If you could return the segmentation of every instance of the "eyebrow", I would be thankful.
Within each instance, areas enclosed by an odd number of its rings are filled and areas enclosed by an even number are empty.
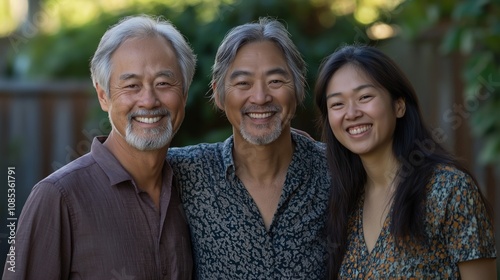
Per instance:
[[[278,68],[274,68],[266,72],[266,75],[272,75],[277,74],[282,75],[286,77],[289,77],[289,73],[284,69],[280,67],[276,67]]]
[[[175,76],[173,72],[170,70],[163,70],[159,72],[154,76],[157,77],[164,77],[171,78]]]
[[[363,84],[353,89],[354,92],[358,92],[362,90],[362,89],[369,88],[375,88],[375,86],[371,84]],[[340,95],[341,95],[341,92],[335,92],[333,93],[328,93],[326,97],[326,99]]]
[[[155,77],[165,77],[169,78],[174,77],[174,73],[170,70],[163,70],[156,73]],[[119,80],[127,80],[139,77],[139,75],[132,73],[126,73],[119,76]]]
[[[288,72],[284,69],[280,67],[278,67],[269,70],[265,72],[266,76],[277,74],[282,75],[288,78],[290,76]],[[230,80],[232,80],[238,77],[243,76],[251,76],[252,74],[251,72],[243,70],[235,70],[237,71],[233,71],[229,77]]]
[[[229,79],[232,80],[241,76],[250,76],[251,74],[250,72],[242,70],[235,70],[237,71],[233,71],[230,76]]]
[[[132,79],[137,77],[138,75],[130,73],[126,73],[124,74],[123,74],[119,76],[119,80],[127,80]]]

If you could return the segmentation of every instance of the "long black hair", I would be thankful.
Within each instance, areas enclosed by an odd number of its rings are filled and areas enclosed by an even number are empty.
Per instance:
[[[327,158],[332,177],[332,190],[330,200],[327,229],[329,245],[329,279],[336,279],[347,248],[348,229],[347,229],[349,217],[357,206],[367,180],[367,176],[359,155],[353,153],[343,146],[334,136],[329,124],[326,100],[326,90],[329,82],[336,71],[346,64],[351,64],[368,75],[375,83],[388,91],[393,101],[403,98],[406,108],[404,116],[397,119],[393,139],[392,152],[402,165],[397,174],[398,179],[393,201],[390,230],[396,241],[404,239],[424,243],[425,227],[424,228],[426,188],[438,164],[450,164],[470,175],[432,136],[429,129],[425,127],[415,91],[411,83],[394,61],[374,46],[344,46],[326,58],[320,66],[315,89],[316,104],[320,112],[319,126],[321,127],[323,140],[327,143]]]

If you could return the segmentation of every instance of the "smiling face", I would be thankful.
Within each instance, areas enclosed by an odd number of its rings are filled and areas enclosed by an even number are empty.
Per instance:
[[[110,98],[100,86],[96,86],[102,110],[107,111],[112,125],[113,132],[119,136],[119,141],[124,141],[131,146],[139,150],[154,150],[166,147],[181,124],[184,117],[184,110],[186,98],[183,94],[182,83],[182,75],[174,52],[169,42],[159,37],[148,37],[144,38],[135,38],[126,40],[113,54],[111,59]]]
[[[405,104],[402,98],[393,102],[389,93],[371,80],[361,69],[351,64],[346,64],[334,73],[329,82],[326,91],[328,114],[328,120],[334,135],[340,143],[352,152],[361,156],[375,155],[379,156],[386,153],[392,153],[392,144],[394,131],[396,124],[396,119],[402,117],[405,111]]]
[[[266,145],[275,141],[281,134],[284,128],[288,128],[294,115],[297,104],[292,76],[288,67],[281,49],[273,43],[268,41],[260,41],[246,44],[240,48],[225,77],[226,93],[224,104],[217,104],[220,109],[224,110],[229,121],[232,125],[235,139],[242,138],[255,145]],[[225,93],[214,92],[218,101],[217,95]]]

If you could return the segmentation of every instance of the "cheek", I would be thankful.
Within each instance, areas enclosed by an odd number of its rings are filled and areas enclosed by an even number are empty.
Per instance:
[[[113,107],[115,114],[119,112],[125,112],[131,110],[134,106],[135,101],[135,97],[134,95],[126,94],[117,94],[111,99],[109,107]]]
[[[174,114],[176,114],[173,119],[172,122],[173,120],[172,126],[173,124],[173,130],[176,131],[180,128],[183,122],[185,116],[184,111],[185,110],[179,110]]]
[[[177,110],[175,110],[176,118],[178,121],[182,122],[185,116],[185,108],[183,103],[179,103],[181,104],[178,104]]]
[[[293,99],[289,99],[282,103],[287,105],[283,107],[284,111],[288,111],[286,112],[289,117],[289,118],[293,118],[296,112],[297,103],[296,102],[294,97]]]
[[[123,104],[113,104],[113,105],[109,107],[109,112],[108,110],[109,115],[113,120],[116,123],[128,122],[127,117],[130,112],[130,108],[127,106],[123,106]]]
[[[186,103],[182,97],[176,97],[178,96],[165,100],[164,104],[166,104],[166,106],[172,114],[172,118],[173,118],[175,122],[182,122],[184,118],[185,112],[185,107]]]
[[[342,118],[338,113],[331,111],[329,111],[328,115],[328,119],[329,125],[331,129],[335,135],[341,131],[343,129],[341,128],[342,122]]]

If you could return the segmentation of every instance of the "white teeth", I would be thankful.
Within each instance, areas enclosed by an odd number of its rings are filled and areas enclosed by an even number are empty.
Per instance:
[[[251,118],[260,119],[266,118],[271,116],[274,113],[267,112],[269,113],[250,113],[248,114]]]
[[[371,128],[371,125],[362,125],[364,126],[359,126],[351,128],[348,129],[348,133],[354,135],[360,134],[364,132],[365,132]]]
[[[151,124],[152,123],[158,122],[161,118],[162,117],[135,117],[135,121],[136,119],[138,122]]]

